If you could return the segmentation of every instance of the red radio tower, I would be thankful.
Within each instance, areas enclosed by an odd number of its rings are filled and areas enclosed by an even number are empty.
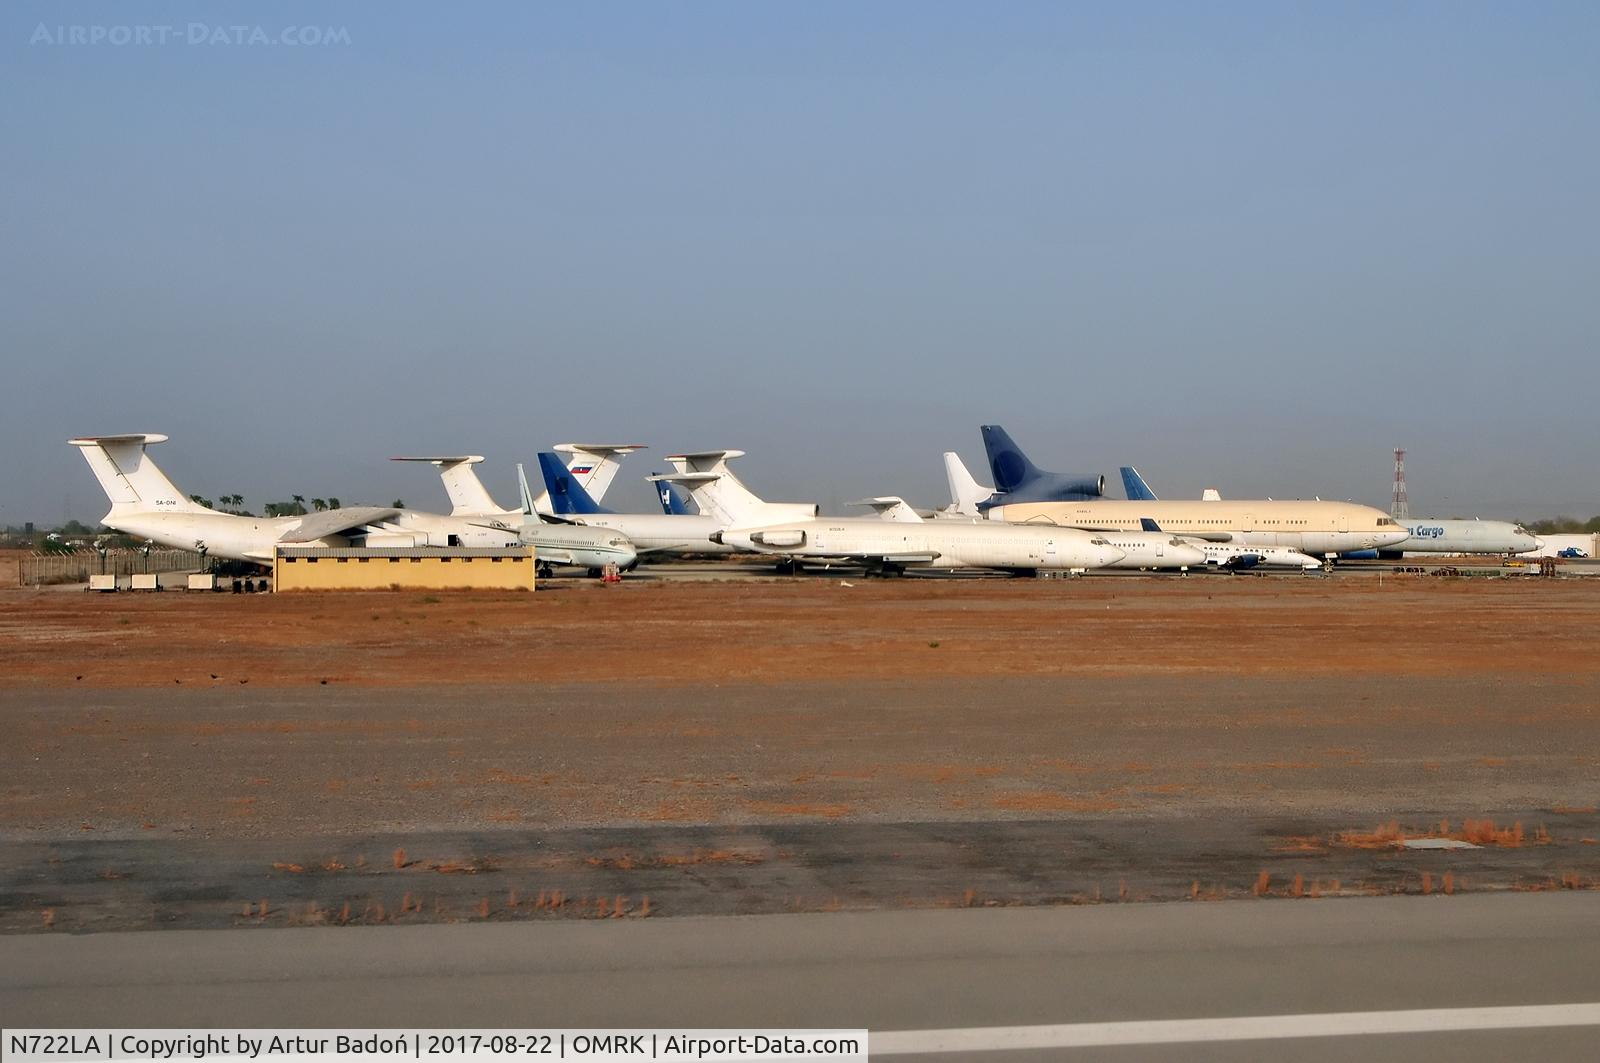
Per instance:
[[[1403,447],[1394,449],[1394,483],[1391,510],[1391,516],[1400,521],[1406,521],[1409,516],[1409,509],[1404,465],[1406,452]]]

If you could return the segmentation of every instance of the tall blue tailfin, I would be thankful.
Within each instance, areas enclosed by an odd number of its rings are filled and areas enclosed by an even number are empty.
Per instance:
[[[978,504],[981,511],[994,506],[1026,502],[1079,501],[1102,497],[1104,493],[1104,477],[1093,474],[1061,474],[1041,470],[1032,463],[1000,425],[985,425],[980,428],[995,485],[995,492],[987,502]]]
[[[612,512],[598,505],[563,463],[558,455],[550,452],[541,452],[537,455],[553,512],[558,515],[591,514]]]
[[[1119,468],[1124,487],[1126,498],[1130,500],[1149,501],[1156,501],[1158,498],[1135,468],[1130,466]]]
[[[687,494],[678,485],[658,479],[655,483],[658,490],[658,497],[665,515],[698,515],[698,509],[692,502]]]

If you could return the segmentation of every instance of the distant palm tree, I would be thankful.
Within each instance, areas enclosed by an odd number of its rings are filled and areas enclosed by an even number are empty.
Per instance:
[[[391,504],[391,508],[400,509],[406,508],[403,499],[396,499]]]
[[[334,496],[329,496],[327,503],[329,509],[337,509],[341,508],[340,500]]]
[[[208,509],[214,508],[214,503],[210,500],[203,497],[197,494],[191,494],[190,500]]]
[[[329,508],[327,501],[321,498],[314,498],[311,500],[314,510],[319,511],[323,511]]]

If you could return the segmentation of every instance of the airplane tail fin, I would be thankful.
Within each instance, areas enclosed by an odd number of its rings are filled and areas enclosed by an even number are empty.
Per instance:
[[[146,446],[168,440],[167,435],[152,433],[79,437],[68,440],[69,444],[79,447],[112,505],[112,510],[140,508],[169,512],[213,512],[183,494],[147,455]]]
[[[553,512],[557,515],[592,514],[610,512],[596,503],[574,473],[564,464],[555,452],[539,452],[538,457],[547,495]]]
[[[740,450],[725,450],[671,455],[666,460],[677,470],[671,474],[649,477],[655,483],[677,483],[687,489],[701,513],[713,516],[720,522],[732,526],[746,526],[758,523],[812,518],[818,514],[818,506],[810,503],[774,503],[765,501],[751,491],[726,465],[729,460],[744,455]]]
[[[524,516],[531,517],[541,511],[536,508],[534,496],[530,489],[522,462],[516,464],[519,488],[521,511]]]
[[[394,457],[394,461],[431,463],[439,469],[441,479],[452,504],[451,516],[494,514],[513,512],[503,509],[498,505],[477,476],[474,466],[484,461],[481,455]]]
[[[561,443],[550,448],[555,452],[566,456],[566,469],[578,484],[586,490],[592,500],[597,503],[603,500],[620,467],[620,459],[639,450],[648,449],[643,444],[595,444]]]
[[[964,515],[976,517],[980,515],[979,504],[993,494],[993,490],[978,484],[960,458],[955,452],[945,452],[943,456],[949,490],[951,497],[951,511]]]
[[[980,428],[993,476],[996,496],[1008,496],[1006,502],[1084,500],[1104,496],[1104,477],[1091,474],[1061,474],[1038,469],[1000,425],[985,425]]]
[[[996,492],[1010,493],[1041,477],[1041,472],[1025,455],[1003,427],[996,425],[985,425],[980,428],[990,466]]]
[[[685,490],[678,484],[663,480],[654,481],[658,490],[658,496],[665,515],[696,515],[698,511]],[[652,477],[660,475],[652,472]]]
[[[1158,500],[1155,494],[1135,468],[1131,466],[1120,467],[1120,472],[1124,487],[1126,498],[1130,500],[1147,501],[1154,501]]]

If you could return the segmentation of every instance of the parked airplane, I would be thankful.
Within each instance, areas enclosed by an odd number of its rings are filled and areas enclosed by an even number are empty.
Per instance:
[[[1406,553],[1464,554],[1472,553],[1501,554],[1529,553],[1540,549],[1541,540],[1517,524],[1507,522],[1458,519],[1408,519],[1401,525],[1409,536],[1398,544],[1385,549],[1353,551],[1340,555],[1348,559],[1371,559],[1398,560]],[[1157,497],[1134,467],[1121,467],[1121,474],[1128,497],[1153,500]],[[1213,489],[1206,489],[1203,501],[1220,501],[1220,495]]]
[[[1203,551],[1206,566],[1239,570],[1250,569],[1261,565],[1299,568],[1303,570],[1316,570],[1322,568],[1322,562],[1304,553],[1284,546],[1251,546],[1234,543],[1219,543],[1197,538],[1189,538],[1182,541]],[[1147,532],[1157,532],[1161,530],[1155,521],[1146,518],[1141,523]]]
[[[151,433],[78,437],[67,441],[81,451],[112,504],[102,523],[121,532],[171,547],[198,550],[212,557],[270,564],[277,544],[340,546],[454,546],[489,547],[517,544],[517,530],[502,522],[477,524],[446,516],[393,507],[348,507],[296,516],[260,517],[221,513],[191,500],[160,470],[146,452],[146,446],[168,440],[167,435]]]
[[[613,532],[571,528],[570,520],[554,520],[547,494],[530,495],[519,464],[518,469],[522,506],[513,510],[500,507],[482,484],[473,467],[484,460],[480,455],[457,456],[397,457],[390,460],[409,462],[429,462],[439,467],[442,480],[452,502],[452,517],[479,525],[502,524],[518,532],[518,542],[535,546],[539,575],[549,577],[555,564],[582,567],[597,576],[608,563],[625,570],[638,563],[635,545]],[[578,460],[584,471],[573,476],[592,476],[596,464],[587,457]],[[625,453],[638,448],[611,447],[612,453]],[[608,485],[611,479],[610,474],[603,480]],[[540,498],[547,500],[539,510]],[[570,451],[576,445],[566,444]]]
[[[685,471],[657,479],[686,485],[703,512],[713,512],[728,525],[712,538],[746,551],[781,556],[780,571],[796,571],[807,563],[855,563],[885,574],[900,574],[908,568],[948,569],[978,567],[1023,573],[1044,569],[1082,569],[1106,567],[1122,559],[1124,553],[1095,534],[1067,529],[1011,526],[991,521],[924,520],[890,521],[865,517],[821,517],[805,513],[785,519],[773,509],[785,505],[764,502],[726,473],[726,460],[740,452],[727,451],[695,456],[699,465],[723,468],[723,472]]]
[[[1375,557],[1386,560],[1396,560],[1408,553],[1457,554],[1517,554],[1538,551],[1543,541],[1520,525],[1509,522],[1472,519],[1420,519],[1412,518],[1401,525],[1409,534],[1405,540],[1385,549],[1345,554],[1347,558]]]
[[[649,513],[617,513],[599,506],[569,469],[564,467],[557,454],[545,452],[538,455],[546,493],[557,516],[583,526],[611,529],[625,535],[641,554],[732,554],[734,547],[712,541],[711,536],[723,527],[713,517],[698,515],[673,515]]]
[[[1392,547],[1405,539],[1408,533],[1387,515],[1374,508],[1348,502],[1255,500],[1251,501],[1215,501],[1108,500],[1011,502],[1003,492],[997,492],[998,501],[987,510],[988,518],[1013,522],[1037,522],[1102,531],[1136,529],[1144,519],[1154,520],[1167,533],[1212,541],[1257,546],[1285,546],[1313,556]],[[1025,466],[1032,467],[1011,442],[1010,448]]]
[[[518,530],[521,542],[535,546],[539,574],[549,576],[554,563],[584,567],[591,576],[601,576],[608,565],[615,565],[619,571],[636,567],[639,552],[635,544],[625,535],[612,528],[588,527],[554,515],[535,513],[535,498],[529,487],[523,466],[519,463],[517,468],[523,520]]]

